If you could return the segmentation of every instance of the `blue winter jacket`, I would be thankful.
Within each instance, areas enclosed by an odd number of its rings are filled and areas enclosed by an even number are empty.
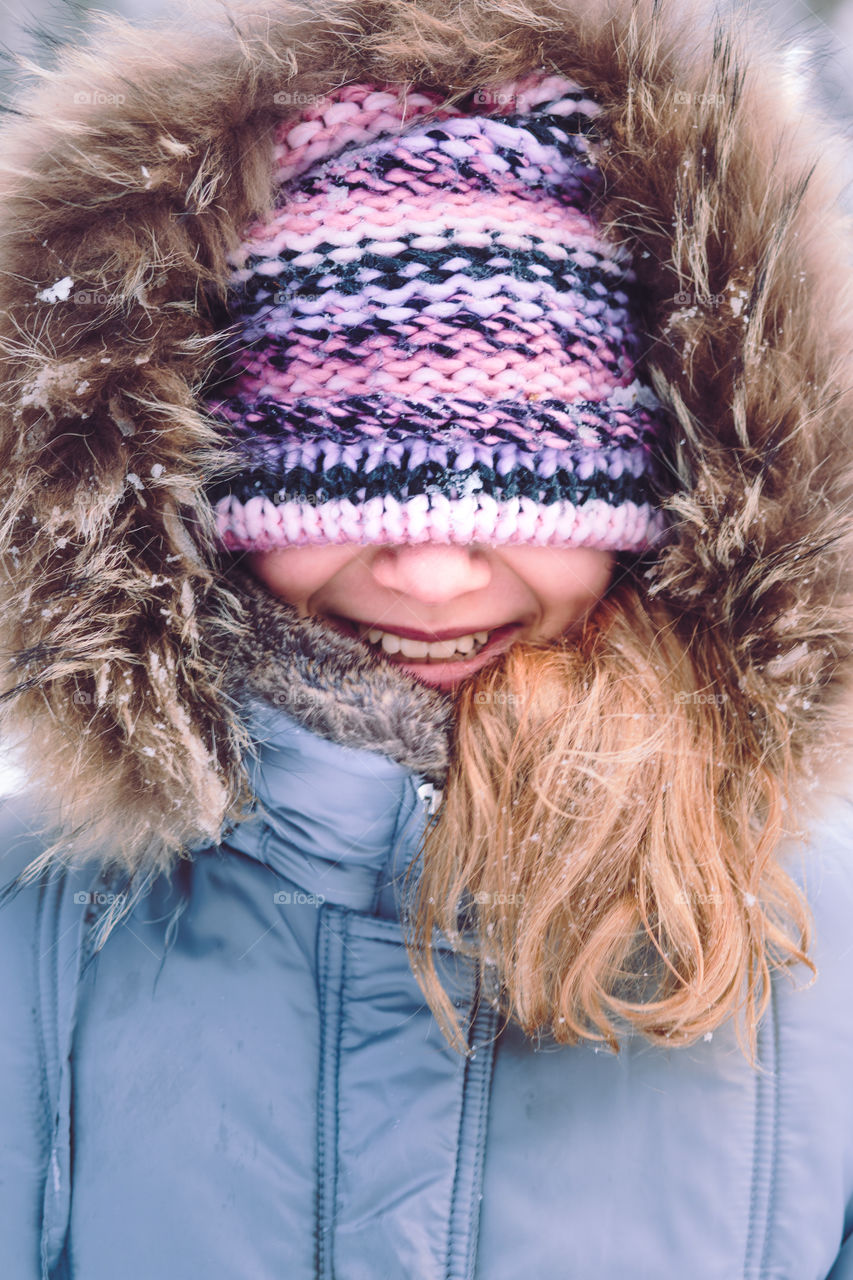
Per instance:
[[[321,739],[278,710],[258,711],[256,735],[264,740],[253,782],[267,813],[182,865],[169,885],[162,877],[81,973],[81,943],[105,883],[89,868],[17,893],[0,911],[2,1154],[0,1158],[0,1274],[6,1280],[180,1280],[205,1274],[236,1280],[518,1280],[522,1275],[590,1279],[849,1280],[853,1275],[853,942],[853,808],[849,799],[828,800],[826,824],[790,860],[791,873],[806,877],[817,925],[817,982],[774,975],[772,1000],[759,1032],[761,1071],[749,1068],[728,1023],[694,1047],[667,1049],[627,1036],[618,1056],[589,1043],[559,1048],[498,1027],[493,1009],[484,1002],[470,1032],[477,1052],[467,1061],[447,1045],[412,976],[398,921],[400,876],[414,853],[431,791],[410,771],[381,755]],[[35,853],[25,816],[9,800],[3,828],[3,883]],[[461,1015],[471,1013],[476,975],[460,963],[451,984]]]

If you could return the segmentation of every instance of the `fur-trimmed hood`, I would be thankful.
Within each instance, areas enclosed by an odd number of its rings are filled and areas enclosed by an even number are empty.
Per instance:
[[[0,616],[6,734],[27,743],[30,767],[61,835],[54,853],[117,858],[128,868],[168,866],[179,849],[214,839],[248,800],[244,763],[249,737],[240,689],[313,690],[288,707],[320,732],[381,750],[437,779],[445,766],[449,700],[396,672],[383,675],[384,692],[360,673],[360,645],[339,637],[335,671],[352,673],[346,691],[317,666],[317,631],[234,572],[216,546],[205,488],[231,465],[216,424],[201,408],[202,392],[222,352],[218,318],[227,295],[228,253],[272,200],[273,129],[309,97],[357,80],[435,87],[452,99],[546,65],[581,82],[602,106],[604,220],[631,251],[647,299],[645,375],[671,415],[672,538],[646,573],[647,590],[713,640],[757,723],[785,711],[799,765],[806,772],[838,728],[849,688],[853,625],[849,575],[853,421],[853,272],[850,228],[837,200],[849,159],[832,127],[809,109],[809,83],[750,17],[711,20],[693,0],[487,0],[239,0],[225,7],[199,5],[151,29],[104,17],[88,44],[64,51],[57,66],[22,92],[0,138],[0,485],[2,489]]]

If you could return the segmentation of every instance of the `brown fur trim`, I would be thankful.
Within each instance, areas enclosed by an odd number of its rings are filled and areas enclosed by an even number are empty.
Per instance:
[[[649,572],[648,590],[693,624],[696,644],[720,655],[720,687],[736,686],[770,745],[782,709],[804,771],[830,732],[851,680],[850,537],[853,305],[849,228],[837,201],[847,158],[829,127],[811,113],[759,20],[726,16],[715,31],[702,8],[678,0],[268,0],[263,4],[199,7],[149,30],[104,17],[90,45],[64,51],[57,68],[24,93],[0,137],[0,580],[5,732],[29,741],[31,769],[53,792],[55,818],[79,855],[117,857],[128,867],[168,865],[182,846],[215,835],[245,801],[244,726],[218,655],[247,638],[247,617],[216,553],[203,485],[228,464],[215,425],[199,410],[200,393],[222,350],[215,312],[226,296],[227,252],[271,199],[271,130],[309,95],[362,79],[434,86],[453,98],[546,64],[583,82],[604,106],[605,220],[632,251],[647,295],[650,348],[643,369],[678,424],[671,445],[673,540]]]

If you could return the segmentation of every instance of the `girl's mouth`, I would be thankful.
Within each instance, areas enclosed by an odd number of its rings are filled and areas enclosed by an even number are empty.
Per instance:
[[[495,628],[464,632],[431,640],[407,629],[405,634],[339,617],[331,620],[341,629],[356,636],[386,660],[400,666],[422,681],[438,687],[448,688],[483,666],[500,652],[509,647],[521,624],[515,621]]]
[[[380,628],[360,628],[360,637],[376,648],[380,648],[386,656],[400,655],[400,660],[434,663],[444,661],[457,661],[480,652],[487,644],[493,632],[482,630],[435,642],[412,638],[392,631],[386,631]]]

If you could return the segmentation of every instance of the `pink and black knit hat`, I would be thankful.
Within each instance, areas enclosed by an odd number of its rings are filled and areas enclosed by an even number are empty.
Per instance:
[[[592,209],[602,179],[595,163],[597,106],[576,83],[539,71],[498,89],[473,93],[462,108],[436,110],[440,95],[364,84],[346,85],[280,126],[275,151],[280,195],[271,221],[253,225],[231,261],[240,355],[208,407],[246,458],[246,470],[211,492],[223,545],[234,551],[327,543],[520,543],[642,551],[654,543],[664,524],[651,495],[663,427],[661,406],[634,370],[640,343],[629,297],[635,279],[624,248],[603,238]]]

